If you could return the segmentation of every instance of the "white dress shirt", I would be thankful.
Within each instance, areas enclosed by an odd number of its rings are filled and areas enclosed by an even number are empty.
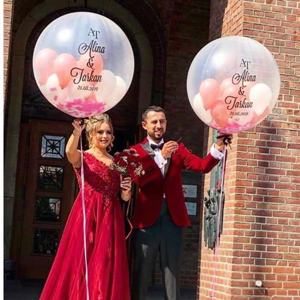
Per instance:
[[[160,169],[162,174],[163,176],[164,174],[164,167],[167,162],[167,159],[164,158],[161,153],[161,149],[159,148],[155,148],[157,149],[153,150],[155,154],[154,160]],[[148,138],[149,144],[149,145],[153,144],[154,145],[160,145],[164,143],[163,139],[161,140],[159,144],[157,144],[152,141]]]

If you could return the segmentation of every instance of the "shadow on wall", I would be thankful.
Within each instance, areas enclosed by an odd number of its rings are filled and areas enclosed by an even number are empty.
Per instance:
[[[274,213],[272,206],[279,203],[284,203],[286,200],[277,196],[270,194],[270,191],[276,192],[276,183],[281,174],[277,174],[281,164],[276,160],[276,156],[272,150],[278,148],[277,144],[271,145],[278,140],[278,133],[276,128],[272,125],[272,121],[265,119],[255,131],[260,134],[269,135],[269,139],[261,140],[256,141],[255,146],[259,151],[254,155],[254,159],[258,162],[257,168],[254,172],[253,183],[253,188],[257,191],[252,196],[252,200],[249,207],[252,210],[251,215],[253,219],[249,229],[250,242],[251,250],[247,257],[242,260],[250,260],[249,263],[242,261],[242,265],[250,265],[249,273],[253,273],[253,281],[252,285],[255,295],[270,295],[265,284],[267,274],[269,273],[272,266],[272,259],[276,266],[281,257],[274,239],[278,239],[278,227],[279,225],[274,217]]]
[[[221,37],[224,27],[224,19],[226,7],[228,6],[228,0],[211,0],[210,3],[210,15],[209,36],[209,40],[211,41]]]
[[[265,119],[256,130],[262,133],[270,135],[270,141],[256,141],[256,146],[259,150],[257,159],[259,171],[256,182],[254,183],[253,187],[261,190],[253,199],[257,204],[252,213],[255,218],[254,222],[252,225],[256,233],[254,238],[252,240],[252,244],[255,244],[254,254],[257,254],[254,258],[254,266],[253,271],[255,278],[254,286],[256,287],[256,295],[268,295],[268,290],[264,284],[265,274],[269,272],[268,269],[267,257],[262,256],[262,253],[268,253],[268,254],[272,260],[272,252],[277,252],[277,246],[273,244],[273,239],[278,237],[275,227],[278,225],[273,223],[274,218],[272,209],[269,208],[273,203],[277,203],[286,200],[277,198],[269,194],[267,191],[274,191],[275,187],[276,179],[271,176],[278,163],[274,154],[272,156],[272,148],[277,148],[277,146],[273,147],[272,142],[277,140],[277,129],[273,127],[272,122],[267,119]],[[280,176],[275,173],[275,177]]]

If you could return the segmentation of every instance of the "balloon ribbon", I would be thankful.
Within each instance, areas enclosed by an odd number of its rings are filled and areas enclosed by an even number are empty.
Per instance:
[[[226,165],[227,153],[227,151],[225,147],[224,154],[222,164],[222,169],[221,178],[215,189],[215,193],[219,187],[221,188],[219,196],[219,203],[217,229],[217,233],[215,245],[214,260],[214,271],[213,276],[212,295],[212,300],[213,300],[215,295],[216,275],[217,264],[218,256],[219,234],[220,236],[220,223],[221,217],[223,213],[223,207],[222,202],[223,192],[224,182]],[[230,145],[231,141],[231,139],[229,143]]]
[[[131,198],[128,202],[126,213],[126,218],[128,223],[130,227],[129,233],[127,235],[125,239],[127,240],[131,234],[133,230],[133,226],[130,220],[129,215],[131,200]]]
[[[91,299],[89,297],[88,270],[87,248],[86,233],[86,214],[85,203],[84,184],[84,178],[83,159],[83,153],[82,140],[82,136],[80,136],[81,159],[81,187],[82,203],[83,223],[83,232],[84,248],[84,252],[85,270],[85,274],[86,294],[86,300],[87,300]]]

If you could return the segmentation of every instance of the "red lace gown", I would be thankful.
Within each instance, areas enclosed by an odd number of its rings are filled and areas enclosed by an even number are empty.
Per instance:
[[[99,161],[91,154],[84,152],[84,193],[86,212],[87,256],[88,262],[89,300],[130,300],[129,283],[129,275],[125,239],[124,220],[118,194],[120,183],[120,176],[118,171],[110,169],[107,165]],[[80,190],[70,214],[51,270],[39,300],[86,300],[85,264],[84,259],[83,224],[82,201],[82,191]],[[81,188],[80,169],[75,169],[78,180]]]

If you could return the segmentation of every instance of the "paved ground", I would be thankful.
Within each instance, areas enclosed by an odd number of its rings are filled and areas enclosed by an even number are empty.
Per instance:
[[[23,281],[15,280],[4,280],[4,300],[38,300],[42,289],[45,281],[39,280],[21,280]],[[150,289],[150,295],[149,300],[163,300],[163,292],[162,288],[158,287],[154,287]],[[181,300],[196,300],[196,293],[195,291],[183,289],[181,293]]]

